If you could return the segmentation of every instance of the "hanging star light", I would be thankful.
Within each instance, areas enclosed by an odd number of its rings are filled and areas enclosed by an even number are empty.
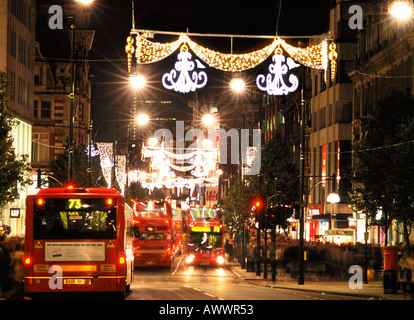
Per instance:
[[[291,58],[286,59],[284,55],[282,55],[282,50],[279,48],[277,48],[274,55],[272,59],[274,63],[269,65],[269,73],[265,76],[261,74],[257,76],[256,83],[260,90],[265,91],[270,95],[286,95],[290,92],[294,92],[298,87],[299,81],[296,75],[292,74],[289,75],[289,81],[291,84],[291,86],[286,85],[284,78],[288,71],[301,65],[295,63]]]
[[[170,71],[169,73],[165,73],[162,78],[163,86],[167,89],[182,93],[188,93],[196,90],[205,86],[207,82],[207,74],[203,71],[198,72],[194,71],[196,64],[192,59],[191,61],[192,56],[188,49],[186,45],[181,46],[181,51],[178,55],[178,60],[175,64],[175,68]]]

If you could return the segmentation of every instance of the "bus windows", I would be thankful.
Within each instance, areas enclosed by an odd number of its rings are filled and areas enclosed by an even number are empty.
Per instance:
[[[142,240],[164,240],[164,234],[162,233],[141,233],[140,238]]]
[[[116,239],[116,208],[114,204],[111,205],[107,203],[107,199],[101,198],[66,199],[62,198],[49,198],[40,206],[35,204],[33,212],[33,233],[34,239]]]
[[[191,214],[194,220],[216,220],[216,211],[214,208],[202,207],[198,207],[194,208],[191,208]]]

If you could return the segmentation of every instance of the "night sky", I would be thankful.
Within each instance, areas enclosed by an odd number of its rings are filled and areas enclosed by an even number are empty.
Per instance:
[[[131,11],[131,0],[95,0],[93,7],[92,28],[96,30],[93,46],[90,54],[91,64],[91,73],[95,75],[96,79],[93,86],[93,112],[95,141],[112,141],[114,134],[114,105],[121,105],[119,119],[126,119],[128,115],[127,109],[130,90],[127,81],[127,70],[125,49],[126,39],[132,26]],[[135,28],[142,29],[183,32],[211,33],[230,34],[271,35],[276,34],[276,23],[280,0],[247,2],[222,0],[198,1],[191,0],[183,1],[168,1],[162,0],[140,1],[136,0],[135,5]],[[328,30],[329,12],[332,0],[305,1],[301,0],[286,0],[282,2],[278,31],[278,35],[311,35],[323,33]],[[261,40],[252,40],[234,39],[233,53],[242,53],[263,47],[266,43]],[[230,52],[230,39],[198,38],[197,42],[217,51]],[[154,81],[158,76],[160,83],[162,64],[156,63],[148,67],[154,75]],[[157,35],[152,41],[162,42],[175,40],[179,37],[167,39]]]

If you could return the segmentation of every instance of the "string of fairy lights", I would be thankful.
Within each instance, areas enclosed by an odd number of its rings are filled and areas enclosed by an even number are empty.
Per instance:
[[[307,67],[323,70],[328,73],[329,61],[331,64],[331,78],[334,79],[336,71],[335,64],[337,58],[336,49],[336,45],[332,42],[329,44],[327,39],[323,39],[319,44],[314,45],[303,48],[290,45],[280,37],[275,37],[271,44],[259,50],[242,54],[222,53],[200,45],[184,34],[180,35],[178,40],[166,43],[162,43],[149,41],[146,37],[147,33],[132,33],[127,39],[126,51],[128,60],[128,69],[129,75],[133,75],[132,63],[135,52],[135,60],[137,64],[145,64],[154,63],[162,60],[169,56],[179,48],[187,45],[194,53],[199,58],[209,66],[223,71],[234,72],[239,72],[254,68],[265,61],[272,53],[277,54],[281,54],[281,48],[295,61]]]

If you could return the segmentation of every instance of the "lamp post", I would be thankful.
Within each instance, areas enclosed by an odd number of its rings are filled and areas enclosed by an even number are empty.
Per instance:
[[[75,27],[72,23],[70,27],[71,29],[71,59],[70,57],[71,63],[71,91],[69,95],[70,101],[70,124],[69,141],[68,164],[68,180],[71,181],[73,177],[73,161],[74,145],[73,141],[74,137],[74,131],[73,133],[74,127],[74,92],[75,88],[74,69],[74,31]]]
[[[300,197],[299,201],[300,211],[300,219],[299,234],[300,238],[299,245],[299,266],[298,285],[304,285],[304,219],[305,221],[304,214],[304,177],[305,155],[305,148],[304,144],[305,140],[305,111],[304,90],[305,72],[305,68],[302,64],[301,70],[302,68],[301,103],[301,107],[300,130]]]
[[[70,182],[73,178],[73,166],[74,144],[74,109],[75,87],[74,61],[74,42],[75,26],[73,20],[70,26],[71,32],[71,53],[70,57],[71,69],[71,75],[70,79],[71,87],[71,91],[69,95],[70,101],[70,123],[68,147],[69,148],[68,157],[68,179]],[[94,0],[76,0],[74,1],[83,5],[87,5],[91,4]]]

